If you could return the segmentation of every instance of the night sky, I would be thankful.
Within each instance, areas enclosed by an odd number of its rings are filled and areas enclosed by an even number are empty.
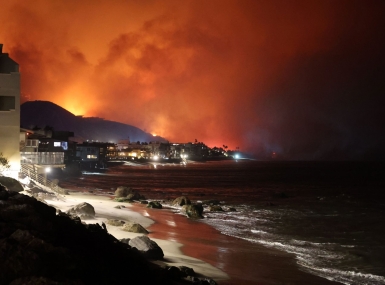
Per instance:
[[[174,142],[202,141],[210,146],[228,145],[230,149],[239,148],[260,158],[269,158],[274,151],[279,158],[295,160],[342,159],[385,159],[385,1],[342,0],[298,1],[187,0],[163,1],[143,0],[139,1],[117,0],[40,0],[30,1],[0,0],[0,42],[4,44],[3,50],[19,63],[22,76],[22,102],[30,100],[49,100],[77,115],[95,116],[136,126],[148,132],[162,136]]]

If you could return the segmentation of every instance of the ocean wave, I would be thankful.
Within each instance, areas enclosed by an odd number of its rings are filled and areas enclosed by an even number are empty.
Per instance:
[[[307,267],[312,273],[320,276],[329,280],[337,281],[347,285],[355,284],[370,285],[381,285],[385,284],[385,277],[377,275],[359,272],[357,271],[345,271],[336,269],[326,268],[322,268],[306,265],[308,264],[303,264],[303,266]]]
[[[250,228],[250,224],[241,224],[241,227],[235,227],[234,224],[240,221],[245,220],[251,221],[250,217],[245,216],[239,217],[237,215],[236,219],[216,219],[206,220],[205,222],[215,227],[223,234],[254,243],[260,244],[266,247],[272,248],[289,253],[294,254],[298,265],[310,273],[329,280],[333,280],[345,284],[361,284],[374,285],[385,284],[385,280],[382,276],[355,271],[342,270],[335,267],[352,258],[347,251],[344,251],[343,248],[354,248],[356,245],[343,245],[333,242],[318,242],[289,238],[281,235],[275,234],[273,229],[269,229]]]

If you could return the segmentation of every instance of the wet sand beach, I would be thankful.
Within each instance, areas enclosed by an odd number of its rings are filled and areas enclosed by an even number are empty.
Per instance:
[[[313,284],[326,285],[341,284],[299,270],[293,255],[265,247],[221,234],[220,232],[208,225],[199,221],[190,219],[182,215],[175,213],[170,209],[151,209],[139,204],[134,204],[130,209],[143,215],[149,218],[155,222],[148,229],[150,232],[149,237],[159,239],[178,242],[182,245],[180,249],[184,254],[204,261],[221,270],[228,274],[230,278],[218,281],[220,285],[232,285],[241,284],[245,285],[266,284]]]

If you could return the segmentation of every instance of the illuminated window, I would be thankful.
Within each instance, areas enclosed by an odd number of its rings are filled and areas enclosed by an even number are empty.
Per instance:
[[[13,96],[0,96],[0,111],[8,111],[15,110],[15,97]]]
[[[87,155],[87,159],[97,159],[97,156],[95,155]]]

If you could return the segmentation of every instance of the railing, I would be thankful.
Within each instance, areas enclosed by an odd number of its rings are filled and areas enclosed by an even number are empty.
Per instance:
[[[48,179],[47,179],[46,175],[42,174],[38,174],[37,169],[34,165],[28,164],[21,164],[21,171],[24,175],[28,176],[30,180],[31,180],[39,186],[43,188],[43,189],[50,190],[59,194],[68,194],[68,192],[64,189],[59,186],[58,186],[56,181],[52,181]]]
[[[64,164],[64,152],[21,152],[21,163],[24,164],[32,164],[49,165],[53,165]]]

